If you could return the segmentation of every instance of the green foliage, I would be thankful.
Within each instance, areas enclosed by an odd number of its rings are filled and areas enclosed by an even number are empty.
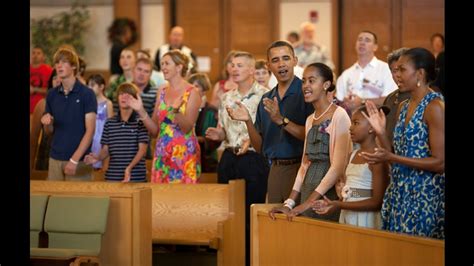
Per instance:
[[[31,19],[30,27],[32,35],[32,42],[33,46],[41,47],[45,53],[47,63],[51,63],[52,58],[55,52],[61,45],[65,44],[72,45],[75,49],[78,55],[83,55],[85,50],[84,40],[84,34],[89,26],[88,21],[90,17],[89,10],[87,10],[85,6],[81,6],[77,3],[74,3],[69,11],[59,13],[50,17],[38,19]]]

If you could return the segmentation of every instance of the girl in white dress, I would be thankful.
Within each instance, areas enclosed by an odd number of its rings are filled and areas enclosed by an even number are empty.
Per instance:
[[[342,201],[332,200],[325,198],[314,202],[313,209],[317,214],[326,214],[341,209],[339,223],[348,224],[364,227],[380,229],[381,223],[380,211],[385,190],[389,181],[388,168],[388,163],[368,164],[366,160],[360,155],[360,152],[373,152],[378,148],[375,140],[376,136],[366,117],[367,112],[364,105],[352,114],[350,131],[352,142],[360,144],[360,149],[354,150],[351,155],[349,164],[347,165],[345,173],[345,185],[342,180],[338,187],[342,187],[341,191]],[[389,111],[383,109],[384,113]]]

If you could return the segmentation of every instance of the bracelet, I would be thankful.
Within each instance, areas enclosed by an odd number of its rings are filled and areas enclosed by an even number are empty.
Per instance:
[[[179,113],[179,108],[173,108],[172,111],[174,113]]]
[[[78,161],[76,161],[71,158],[70,157],[69,161],[74,164],[77,165],[78,165]]]
[[[293,209],[293,208],[296,204],[296,203],[293,199],[289,198],[288,199],[284,201],[284,206],[289,208],[292,209]]]

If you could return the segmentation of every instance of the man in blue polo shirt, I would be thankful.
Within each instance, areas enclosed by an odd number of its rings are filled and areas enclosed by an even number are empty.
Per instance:
[[[89,154],[93,135],[95,130],[95,126],[97,107],[97,102],[94,92],[76,79],[76,75],[78,71],[79,61],[77,54],[73,51],[66,48],[62,48],[57,51],[54,56],[54,62],[56,71],[58,76],[61,80],[61,85],[51,90],[48,94],[46,100],[46,109],[44,114],[41,119],[46,134],[53,134],[51,146],[49,163],[48,180],[69,180],[82,181],[91,180],[92,167],[85,164],[82,160],[85,154]]]
[[[264,94],[258,106],[255,123],[253,124],[248,111],[242,104],[237,103],[239,107],[228,113],[235,120],[245,121],[249,134],[252,146],[267,158],[271,164],[268,180],[268,203],[282,203],[290,195],[300,164],[303,150],[305,135],[304,126],[307,116],[314,112],[312,105],[305,103],[302,88],[302,81],[294,75],[293,69],[297,63],[293,48],[290,43],[283,41],[276,41],[271,44],[267,50],[267,56],[268,66],[277,79],[278,83],[272,90]]]

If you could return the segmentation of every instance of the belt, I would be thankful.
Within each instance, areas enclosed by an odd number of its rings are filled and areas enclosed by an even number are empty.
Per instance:
[[[242,147],[237,146],[235,147],[227,147],[223,150],[233,153],[235,156],[239,152]],[[247,154],[255,152],[255,150],[251,147],[250,147],[245,154]]]
[[[237,146],[235,147],[227,147],[226,146],[225,151],[228,151],[234,154],[236,154],[240,151],[241,147]]]
[[[290,159],[272,159],[270,160],[273,165],[290,165],[294,164],[299,163],[301,162],[301,158],[292,158]]]
[[[351,197],[357,198],[364,197],[372,197],[372,189],[366,189],[354,188],[350,188],[351,192]]]

